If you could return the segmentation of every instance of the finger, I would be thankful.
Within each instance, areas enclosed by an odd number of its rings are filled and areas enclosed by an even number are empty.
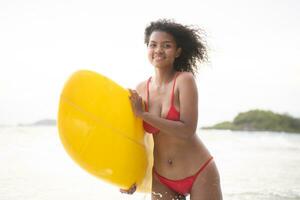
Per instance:
[[[128,88],[128,90],[131,96],[132,96],[133,93],[132,90]]]
[[[122,193],[126,193],[126,190],[122,189],[118,190]]]
[[[134,193],[136,189],[136,184],[135,184],[131,187],[130,192],[133,193]]]
[[[135,98],[135,99],[139,97],[138,92],[137,94],[136,90],[133,90],[129,89],[130,95],[131,98]]]
[[[131,91],[131,95],[134,96],[138,96],[138,94],[136,90],[129,90]]]
[[[137,94],[133,93],[131,97],[131,99],[134,99],[132,100],[137,101],[139,97]]]

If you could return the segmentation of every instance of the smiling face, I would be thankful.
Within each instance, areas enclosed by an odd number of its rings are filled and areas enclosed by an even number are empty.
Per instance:
[[[182,48],[178,48],[176,42],[174,38],[171,34],[161,31],[155,31],[153,32],[152,32],[149,38],[148,49],[148,58],[151,64],[156,67],[158,68],[173,67],[173,64],[176,58],[180,55],[181,49]]]

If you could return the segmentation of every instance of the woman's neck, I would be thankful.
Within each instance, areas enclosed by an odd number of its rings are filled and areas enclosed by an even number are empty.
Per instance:
[[[166,85],[173,79],[174,75],[176,72],[173,68],[165,69],[157,69],[156,67],[155,71],[155,75],[153,79],[154,83],[155,83],[156,87],[161,88],[159,87],[164,87]]]

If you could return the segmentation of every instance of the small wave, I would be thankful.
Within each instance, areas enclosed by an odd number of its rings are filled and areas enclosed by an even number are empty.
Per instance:
[[[227,199],[246,200],[254,200],[252,199],[259,200],[299,200],[300,198],[300,190],[299,192],[291,191],[269,191],[271,192],[263,191],[256,191],[254,192],[248,191],[244,192],[236,193],[228,193],[225,195],[229,198]]]

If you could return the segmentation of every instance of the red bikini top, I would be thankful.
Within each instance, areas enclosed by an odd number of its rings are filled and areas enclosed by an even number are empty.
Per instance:
[[[174,105],[174,89],[176,81],[176,79],[179,74],[178,72],[175,76],[171,93],[171,105],[169,110],[165,118],[166,119],[175,121],[179,121],[180,119],[180,112],[176,110],[175,106]],[[159,133],[160,130],[156,128],[144,121],[143,120],[143,125],[144,129],[146,132],[155,134]],[[151,80],[151,77],[150,77],[147,82],[146,89],[147,87],[147,93],[145,105],[145,110],[148,112],[149,93],[149,84]]]

